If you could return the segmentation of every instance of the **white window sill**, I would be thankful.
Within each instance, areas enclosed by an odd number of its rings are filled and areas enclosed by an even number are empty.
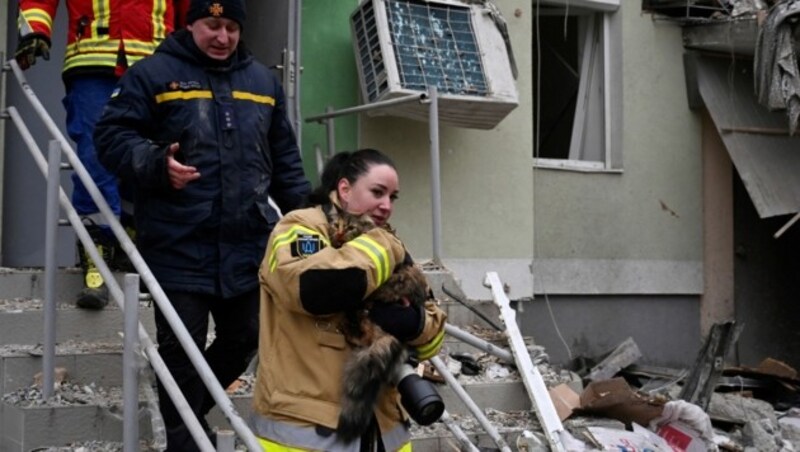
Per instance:
[[[593,173],[604,173],[623,174],[622,168],[612,168],[606,167],[605,163],[593,161],[567,160],[560,159],[534,158],[533,163],[535,168],[546,169]]]

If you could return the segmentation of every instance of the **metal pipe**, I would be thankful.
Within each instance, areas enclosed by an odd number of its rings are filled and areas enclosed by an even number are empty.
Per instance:
[[[413,94],[407,96],[401,97],[348,108],[330,112],[320,115],[310,117],[305,120],[307,122],[320,122],[326,119],[375,109],[379,109],[406,103],[417,101],[421,101],[426,98],[426,94]]]
[[[335,155],[336,151],[335,140],[335,129],[334,118],[330,116],[325,122],[326,133],[327,139],[327,149],[328,157],[331,158]],[[326,112],[329,114],[333,112],[333,107],[329,106],[326,108]]]
[[[123,320],[124,324],[123,373],[123,451],[128,452],[135,452],[139,450],[138,391],[138,379],[139,369],[137,355],[139,342],[138,337],[139,314],[138,310],[139,276],[135,274],[126,274],[124,278],[124,313]]]
[[[442,266],[441,221],[441,198],[440,175],[439,128],[438,111],[438,95],[436,86],[430,86],[428,89],[428,96],[430,100],[429,109],[429,128],[430,148],[431,170],[431,195],[432,217],[432,234],[433,262]]]
[[[204,429],[199,422],[192,408],[186,399],[180,387],[174,379],[166,365],[157,350],[157,346],[150,340],[148,335],[144,338],[141,337],[141,332],[143,328],[140,323],[140,335],[145,353],[154,371],[168,394],[181,418],[185,423],[191,435],[200,449],[204,452],[213,452],[215,449]],[[260,450],[262,449],[251,449],[249,450]]]
[[[238,415],[231,401],[218,381],[172,305],[138,251],[80,160],[63,134],[49,115],[27,82],[22,71],[14,59],[8,62],[12,69],[22,90],[52,135],[61,142],[62,150],[107,222],[117,239],[121,247],[125,251],[134,267],[140,275],[162,313],[172,329],[209,392],[235,431],[251,450],[260,450],[261,448],[254,435],[242,418]],[[123,303],[122,291],[105,263],[99,256],[94,246],[87,246],[93,242],[88,236],[79,234],[79,238],[89,250],[109,289],[110,293],[121,308]],[[20,118],[17,127],[25,127]],[[76,222],[71,220],[73,227],[77,229]],[[77,223],[82,223],[78,217]]]
[[[497,357],[511,364],[516,364],[513,355],[510,351],[494,345],[463,330],[451,324],[447,323],[445,325],[445,332],[454,337],[485,352]]]
[[[428,359],[435,368],[444,378],[447,383],[456,394],[462,401],[491,438],[503,452],[511,452],[511,449],[503,438],[491,424],[482,411],[470,397],[448,369],[446,365],[437,355]]]
[[[151,364],[162,383],[168,390],[170,396],[183,419],[195,439],[204,451],[213,451],[213,447],[205,434],[203,429],[174,379],[166,367],[155,346],[144,328],[140,322],[139,327],[139,336]],[[116,280],[94,246],[86,229],[63,189],[59,189],[59,196],[61,205],[81,242],[90,245],[86,249],[104,277],[110,293],[116,302],[122,306],[122,293]],[[7,111],[12,121],[17,127],[23,140],[26,144],[40,170],[44,175],[46,165],[40,149],[15,107],[8,107]],[[196,436],[196,432],[200,432],[201,436]],[[207,447],[202,446],[207,442]],[[187,413],[187,417],[183,416]]]
[[[44,400],[48,400],[53,396],[54,388],[56,326],[56,297],[55,284],[57,268],[56,251],[58,220],[60,211],[58,205],[58,190],[60,186],[60,168],[61,150],[58,142],[53,140],[49,142],[47,171],[45,237],[45,282],[44,333],[42,368],[43,379],[42,394]]]
[[[445,409],[440,419],[451,432],[460,444],[459,451],[477,452],[481,451],[475,446],[452,418]]]
[[[216,444],[217,448],[217,452],[234,452],[235,448],[235,437],[232,431],[228,430],[217,430],[217,439]]]

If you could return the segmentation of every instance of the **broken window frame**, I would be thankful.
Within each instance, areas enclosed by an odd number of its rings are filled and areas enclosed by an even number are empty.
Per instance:
[[[590,172],[620,172],[622,168],[621,126],[615,124],[621,120],[622,102],[621,92],[613,84],[621,78],[621,60],[614,61],[614,55],[621,55],[621,21],[612,19],[620,7],[620,0],[535,0],[546,9],[538,9],[541,15],[575,16],[578,20],[579,59],[578,70],[580,74],[577,101],[575,108],[567,158],[545,158],[536,156],[539,144],[534,142],[533,159],[535,167]],[[589,124],[601,132],[602,140],[587,142],[584,132]],[[596,111],[589,111],[593,105]],[[535,3],[534,13],[538,10]],[[537,133],[535,141],[540,139]]]

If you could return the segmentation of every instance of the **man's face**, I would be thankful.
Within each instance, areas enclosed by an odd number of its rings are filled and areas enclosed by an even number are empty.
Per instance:
[[[211,58],[217,60],[225,60],[233,54],[238,44],[240,37],[240,26],[236,21],[225,18],[206,17],[195,21],[186,27],[191,33],[198,48]]]

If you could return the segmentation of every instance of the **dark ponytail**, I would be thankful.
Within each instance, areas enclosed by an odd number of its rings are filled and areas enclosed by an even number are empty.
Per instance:
[[[337,189],[338,183],[343,177],[353,184],[373,166],[383,164],[387,165],[396,170],[394,162],[384,153],[376,149],[366,148],[351,152],[347,151],[335,154],[326,164],[320,177],[321,181],[320,185],[310,194],[308,199],[311,206],[329,203],[329,193]]]

